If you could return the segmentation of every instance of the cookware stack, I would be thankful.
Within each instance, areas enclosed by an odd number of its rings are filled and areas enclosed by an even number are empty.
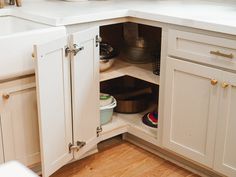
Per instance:
[[[101,42],[100,45],[100,72],[102,72],[108,70],[110,68],[111,68],[115,61],[115,57],[118,55],[116,50],[109,44],[107,43]]]
[[[153,87],[148,83],[145,81],[140,80],[129,76],[124,76],[122,77],[121,77],[106,81],[101,83],[100,87],[102,92],[107,93],[113,96],[117,103],[116,107],[114,107],[114,111],[118,113],[125,114],[132,114],[144,112],[144,116],[142,120],[141,120],[144,124],[153,128],[157,128],[157,112],[154,116],[154,112],[150,112],[150,114],[146,114],[148,111],[145,113],[153,102],[155,102],[154,98],[156,98],[156,96],[154,96],[155,92],[153,91]]]

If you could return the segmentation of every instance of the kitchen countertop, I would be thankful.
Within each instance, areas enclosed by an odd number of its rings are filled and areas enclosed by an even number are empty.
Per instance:
[[[236,3],[230,2],[224,3],[204,1],[184,0],[142,0],[114,0],[77,2],[68,2],[56,0],[45,0],[43,1],[25,1],[21,8],[11,7],[10,6],[0,10],[0,15],[11,15],[35,21],[55,26],[69,25],[74,24],[90,22],[101,20],[105,20],[124,17],[134,17],[166,23],[207,30],[229,34],[236,35]]]

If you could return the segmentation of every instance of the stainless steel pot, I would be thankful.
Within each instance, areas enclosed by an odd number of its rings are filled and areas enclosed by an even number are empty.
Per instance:
[[[126,60],[131,63],[146,63],[150,62],[154,59],[155,55],[154,56],[155,51],[153,47],[155,46],[154,41],[147,38],[144,37],[146,36],[140,36],[139,31],[139,26],[138,24],[130,23],[125,23],[124,26],[124,45],[122,51],[123,55],[125,56],[125,60]]]
[[[112,66],[115,61],[115,56],[117,56],[117,53],[114,48],[110,45],[106,43],[100,43],[100,72],[106,71],[107,70],[112,67]]]

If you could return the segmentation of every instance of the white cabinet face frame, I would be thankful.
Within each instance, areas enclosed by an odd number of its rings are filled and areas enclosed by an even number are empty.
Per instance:
[[[96,43],[96,37],[99,33],[98,27],[79,32],[69,36],[69,45],[66,36],[62,36],[62,38],[43,44],[34,46],[34,51],[36,58],[36,77],[37,91],[40,134],[41,154],[42,168],[43,176],[47,177],[74,158],[78,158],[82,156],[97,145],[98,140],[97,133],[97,129],[100,123],[99,108],[99,44]],[[78,149],[74,148],[69,152],[69,147],[71,144],[78,147],[83,146]],[[82,47],[75,56],[73,51],[81,47]],[[72,51],[67,54],[66,51]]]
[[[163,146],[190,159],[210,167],[213,165],[214,149],[216,127],[217,109],[219,94],[219,84],[211,85],[211,79],[219,79],[219,83],[221,76],[220,70],[215,69],[188,62],[170,58],[168,58],[167,61],[165,99],[166,97],[164,115],[165,116],[163,130]]]
[[[228,86],[224,88],[223,87],[221,88],[220,101],[218,115],[218,119],[216,139],[215,158],[214,169],[228,176],[236,176],[236,127],[235,129],[236,123],[236,107],[235,109],[236,101],[236,74],[223,71],[222,70],[222,74],[224,78],[221,84],[224,83],[228,84]]]

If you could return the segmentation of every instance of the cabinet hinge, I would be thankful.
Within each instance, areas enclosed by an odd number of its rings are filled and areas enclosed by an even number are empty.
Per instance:
[[[71,144],[73,143],[69,143],[68,148],[69,146],[69,153],[72,153],[72,151],[78,152],[80,149],[86,145],[86,142],[81,141],[77,141],[76,144],[77,145]]]
[[[98,127],[97,128],[97,137],[99,137],[99,136],[102,131],[102,127],[100,126]]]
[[[86,142],[82,141],[77,141],[76,144],[78,148],[79,149],[80,149],[86,145]]]
[[[102,38],[100,36],[96,35],[96,47],[98,47],[100,43],[101,41],[102,43]]]
[[[76,43],[75,45],[74,43],[72,48],[68,47],[65,48],[65,52],[66,58],[69,54],[73,54],[74,56],[78,55],[76,54],[82,50],[84,50],[84,49],[83,45],[82,47],[79,47]]]
[[[69,149],[69,153],[72,153],[74,151],[78,151],[78,150],[77,146],[76,146],[71,143],[69,143],[68,147]]]

